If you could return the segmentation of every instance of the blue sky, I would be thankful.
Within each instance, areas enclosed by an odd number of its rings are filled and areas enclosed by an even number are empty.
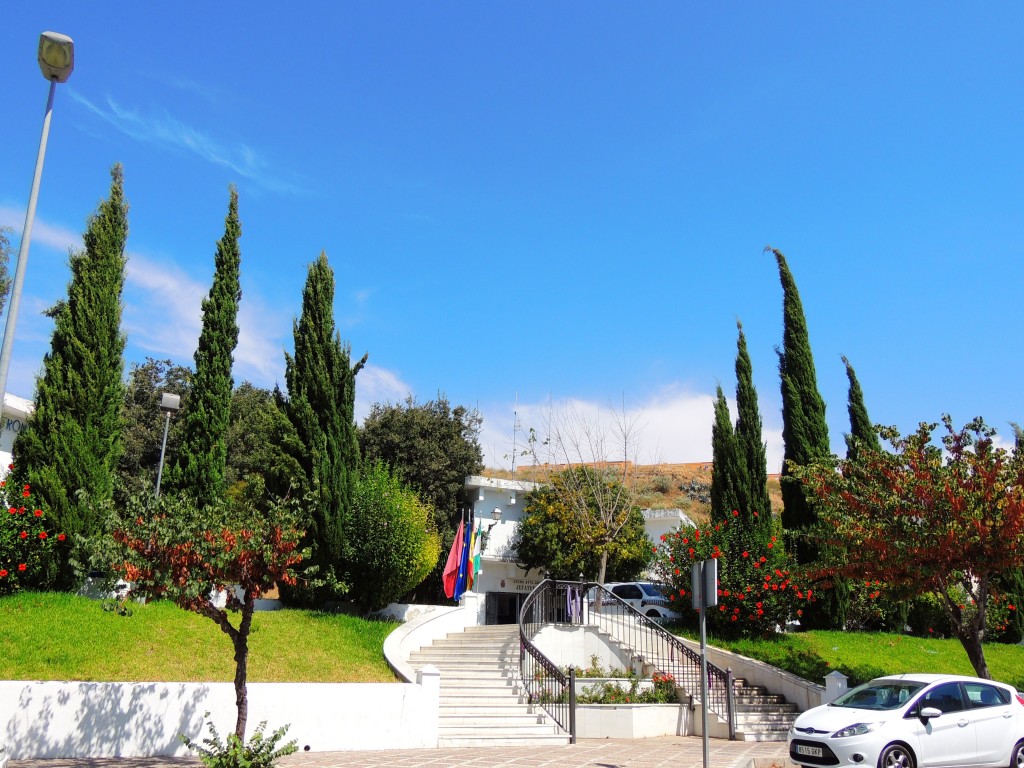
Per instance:
[[[516,399],[522,426],[540,425],[549,403],[595,413],[623,407],[639,423],[643,461],[709,460],[712,398],[717,383],[733,394],[737,318],[745,324],[773,471],[782,457],[777,354],[782,332],[781,288],[767,244],[785,252],[802,296],[835,451],[848,428],[843,354],[855,365],[872,419],[908,430],[947,411],[960,423],[981,414],[1006,437],[1010,421],[1023,421],[1021,331],[1024,276],[1024,7],[1008,3],[978,9],[950,3],[732,3],[310,2],[292,8],[264,2],[83,3],[11,3],[0,32],[4,117],[0,122],[0,222],[21,230],[48,87],[35,62],[38,34],[49,28],[76,39],[76,70],[58,90],[8,390],[29,397],[53,326],[39,312],[65,294],[68,255],[109,184],[109,166],[123,162],[130,208],[129,269],[123,304],[128,361],[167,357],[190,365],[232,182],[240,194],[243,300],[234,379],[271,387],[282,378],[307,266],[324,249],[335,271],[337,326],[357,357],[368,351],[371,365],[356,380],[360,414],[374,402],[446,393],[452,402],[481,408],[488,464],[508,465]]]

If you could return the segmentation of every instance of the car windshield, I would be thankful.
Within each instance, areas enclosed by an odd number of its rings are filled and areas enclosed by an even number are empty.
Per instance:
[[[639,586],[646,595],[652,597],[665,597],[665,593],[661,586],[653,583],[640,583]]]
[[[900,680],[880,680],[867,683],[852,690],[831,702],[830,706],[872,710],[892,710],[897,709],[906,704],[914,694],[925,686],[920,682]]]

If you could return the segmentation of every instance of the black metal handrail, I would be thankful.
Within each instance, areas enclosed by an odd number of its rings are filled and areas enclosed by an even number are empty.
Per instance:
[[[570,743],[576,744],[576,730],[575,715],[576,707],[575,670],[571,669],[566,674],[531,642],[545,625],[557,622],[555,607],[552,602],[554,581],[545,580],[532,591],[523,602],[519,618],[520,652],[520,675],[529,702],[543,707],[561,728],[570,734]]]
[[[569,678],[531,642],[546,624],[569,624],[594,626],[606,632],[633,654],[634,660],[642,666],[646,675],[655,671],[672,677],[689,695],[692,701],[699,701],[701,696],[701,656],[650,617],[637,610],[603,587],[592,582],[580,582],[545,580],[527,597],[520,615],[521,667],[524,683],[531,694],[538,693],[538,700],[549,698],[554,690],[565,691]],[[733,673],[708,662],[707,711],[715,713],[728,723],[730,740],[735,738]],[[568,712],[550,712],[564,729],[571,718],[574,722],[575,685],[571,686],[573,704]],[[529,689],[530,677],[538,675],[537,669],[544,670],[533,689]]]

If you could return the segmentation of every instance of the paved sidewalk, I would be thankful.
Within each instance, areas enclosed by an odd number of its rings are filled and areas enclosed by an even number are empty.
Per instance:
[[[659,737],[648,739],[589,739],[567,746],[460,748],[303,753],[298,753],[281,760],[280,766],[290,768],[692,768],[703,768],[702,740],[698,737]],[[756,759],[760,768],[786,768],[788,759],[785,742],[743,742],[712,739],[709,746],[710,765],[714,768],[747,768]],[[124,758],[120,759],[74,759],[10,761],[8,768],[190,768],[201,764],[196,758]]]

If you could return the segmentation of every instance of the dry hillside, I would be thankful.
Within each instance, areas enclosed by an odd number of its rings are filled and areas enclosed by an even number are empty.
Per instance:
[[[658,509],[669,508],[679,508],[697,522],[706,521],[710,512],[710,489],[712,466],[711,461],[695,463],[639,465],[635,467],[639,485],[641,506]],[[516,479],[544,482],[552,473],[565,468],[557,465],[539,465],[517,468]],[[781,499],[778,476],[770,476],[768,485],[773,508],[776,514],[781,510]],[[487,469],[484,474],[494,477],[511,478],[511,473],[504,470]]]

